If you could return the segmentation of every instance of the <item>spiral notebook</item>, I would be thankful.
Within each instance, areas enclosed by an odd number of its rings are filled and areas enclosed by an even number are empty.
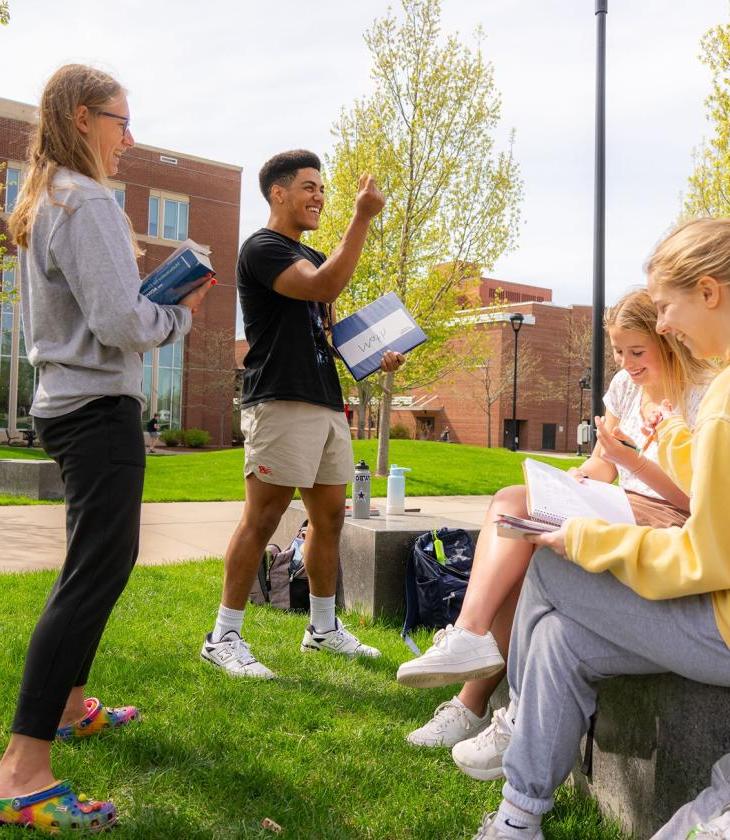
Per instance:
[[[522,463],[527,493],[527,508],[531,518],[527,519],[505,515],[499,517],[498,524],[500,535],[509,537],[555,530],[568,518],[577,517],[597,518],[613,524],[620,523],[635,524],[635,519],[625,491],[619,486],[589,479],[579,482],[565,472],[550,465],[528,458]]]

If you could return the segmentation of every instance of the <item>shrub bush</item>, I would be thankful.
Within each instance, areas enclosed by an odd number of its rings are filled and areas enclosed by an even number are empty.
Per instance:
[[[160,432],[160,439],[167,447],[176,447],[180,445],[182,441],[182,432],[178,429],[168,428],[170,429],[165,429]]]
[[[395,424],[390,428],[389,439],[410,439],[410,436],[408,430],[404,425],[400,424]]]
[[[211,436],[209,432],[203,429],[195,428],[183,431],[183,441],[186,446],[192,448],[201,448],[205,446],[210,442]]]

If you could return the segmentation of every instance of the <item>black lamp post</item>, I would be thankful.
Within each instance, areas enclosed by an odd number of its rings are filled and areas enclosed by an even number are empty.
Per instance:
[[[518,353],[517,349],[518,335],[524,320],[524,315],[520,313],[513,313],[509,318],[514,334],[515,343],[514,356],[513,389],[512,428],[513,431],[511,449],[513,452],[518,450],[518,436],[517,405],[517,371]]]
[[[591,369],[589,366],[584,374],[579,381],[580,404],[578,421],[580,425],[583,421],[583,397],[584,391],[591,388]],[[582,456],[582,440],[578,445],[577,454]]]
[[[595,176],[594,201],[593,292],[592,327],[593,331],[592,350],[592,416],[601,415],[603,391],[604,350],[604,337],[603,320],[605,301],[605,174],[606,167],[605,154],[606,49],[606,21],[608,9],[608,0],[595,0],[596,38],[596,92],[595,115]]]

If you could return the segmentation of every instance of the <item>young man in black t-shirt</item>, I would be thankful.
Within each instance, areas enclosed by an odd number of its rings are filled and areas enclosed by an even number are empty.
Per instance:
[[[241,637],[244,610],[263,552],[298,487],[309,518],[304,554],[310,589],[310,620],[301,645],[302,652],[323,650],[353,656],[380,656],[379,651],[362,643],[335,618],[335,596],[339,556],[339,539],[344,517],[346,484],[352,478],[354,456],[332,349],[327,340],[332,304],[350,280],[360,257],[371,219],[380,212],[385,202],[371,175],[361,176],[352,219],[340,243],[329,258],[299,241],[305,231],[317,229],[325,198],[318,157],[311,152],[295,151],[277,155],[265,164],[259,175],[261,189],[271,209],[267,226],[250,236],[242,246],[237,267],[237,280],[249,350],[244,360],[242,429],[245,440],[246,501],[242,517],[226,551],[223,594],[215,626],[204,642],[200,656],[234,676],[274,677],[273,673],[256,659]],[[400,354],[386,353],[380,365],[384,371],[396,370],[404,360]]]

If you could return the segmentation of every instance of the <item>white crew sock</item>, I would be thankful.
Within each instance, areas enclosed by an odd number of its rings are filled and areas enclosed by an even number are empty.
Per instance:
[[[212,632],[212,640],[214,643],[219,642],[226,633],[232,630],[241,635],[243,619],[245,610],[237,610],[228,608],[221,604],[218,612],[214,629]]]
[[[536,835],[541,823],[542,815],[534,815],[523,810],[505,799],[503,799],[499,807],[495,824],[504,838],[515,838],[515,840],[528,840]]]
[[[324,597],[315,596],[310,593],[310,623],[318,633],[323,633],[335,629],[336,625],[335,612],[335,595]]]

